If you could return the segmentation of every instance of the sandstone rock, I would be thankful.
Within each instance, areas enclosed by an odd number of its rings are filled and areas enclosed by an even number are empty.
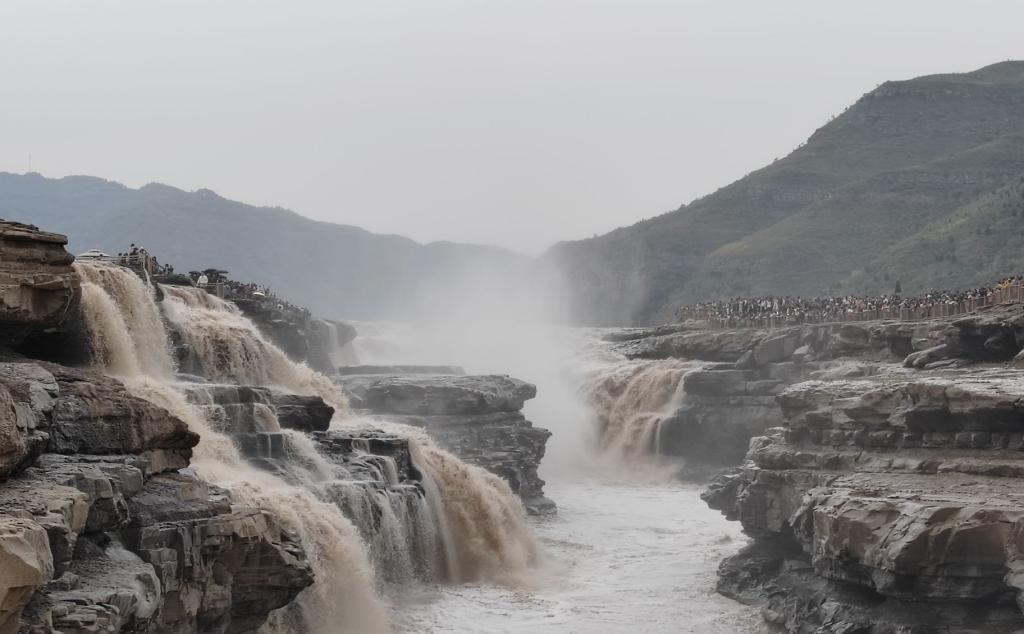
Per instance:
[[[45,448],[49,439],[48,433],[49,421],[58,387],[53,376],[41,367],[27,363],[0,363],[0,480],[28,466]]]
[[[161,603],[161,587],[154,568],[115,542],[109,543],[102,539],[87,538],[80,542],[71,568],[58,583],[52,584],[45,593],[36,597],[30,609],[35,613],[35,620],[48,619],[56,631],[71,634],[90,634],[98,632],[119,632],[146,631]]]
[[[554,512],[555,504],[543,495],[544,482],[537,473],[551,432],[534,426],[519,412],[525,401],[535,396],[537,390],[533,385],[505,376],[442,375],[425,373],[401,375],[382,374],[337,376],[334,380],[345,389],[353,406],[364,413],[387,420],[423,428],[444,447],[469,463],[478,465],[504,478],[521,498],[528,511],[535,515]]]
[[[171,450],[187,458],[200,438],[188,428],[186,424],[158,406],[134,396],[118,381],[94,372],[46,365],[56,378],[60,388],[60,394],[54,404],[50,429],[49,451],[56,453],[112,454],[139,453],[154,449]]]
[[[339,367],[335,373],[342,376],[349,375],[397,375],[420,374],[456,375],[465,375],[464,369],[458,366],[436,365],[352,365]]]
[[[123,532],[126,547],[155,569],[163,594],[154,621],[160,631],[210,631],[243,632],[255,630],[265,621],[270,612],[291,602],[300,591],[312,583],[312,574],[300,545],[278,527],[271,517],[259,510],[232,506],[226,494],[194,478],[183,475],[162,475],[150,479],[142,491],[130,499],[132,522]]]
[[[333,407],[326,404],[321,397],[286,394],[276,392],[272,395],[274,408],[281,426],[285,428],[306,431],[324,431],[330,426],[331,420],[335,412]]]
[[[902,363],[906,367],[923,368],[928,365],[940,360],[946,359],[950,352],[948,344],[941,344],[936,346],[909,354]]]
[[[709,504],[741,522],[760,547],[781,547],[788,555],[769,561],[760,555],[741,555],[729,562],[720,582],[738,596],[762,595],[767,617],[791,632],[1009,632],[1024,626],[1020,613],[1007,607],[1018,593],[1016,530],[1024,518],[1024,459],[1018,449],[1023,446],[1024,386],[1013,371],[981,370],[956,374],[892,374],[860,380],[804,382],[789,388],[778,397],[785,423],[764,440],[752,443],[746,466],[716,479],[703,497]],[[784,598],[771,588],[788,587]],[[975,620],[974,613],[987,615],[988,622]]]
[[[0,515],[0,634],[13,634],[18,631],[22,610],[37,589],[53,577],[54,567],[46,532],[41,526],[30,519]]]
[[[76,543],[88,520],[89,506],[88,496],[74,488],[49,483],[43,487],[36,479],[17,477],[0,486],[0,516],[6,516],[30,519],[46,531],[51,559],[56,575],[63,573],[72,557]]]
[[[59,326],[74,312],[80,297],[79,283],[71,268],[73,258],[63,247],[68,243],[65,236],[40,231],[34,226],[0,220],[0,333],[0,339],[12,343],[18,342],[32,333]]]
[[[554,512],[555,504],[543,495],[544,481],[537,472],[545,452],[545,446],[552,433],[547,430],[535,427],[519,412],[494,412],[486,414],[417,416],[407,415],[386,415],[381,418],[395,422],[423,428],[442,446],[467,462],[481,467],[504,478],[515,493],[521,497],[528,511],[535,515]]]
[[[800,345],[800,330],[795,330],[764,339],[753,348],[754,361],[758,365],[766,365],[772,363],[777,363],[789,359]]]
[[[496,375],[481,376],[453,375],[353,375],[336,377],[335,381],[345,389],[354,408],[367,409],[380,414],[423,415],[456,415],[519,411],[525,402],[537,395],[535,386],[506,376]]]

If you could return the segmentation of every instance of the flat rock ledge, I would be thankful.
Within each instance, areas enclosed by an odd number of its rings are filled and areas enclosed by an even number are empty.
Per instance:
[[[444,447],[469,463],[477,465],[505,479],[520,497],[529,513],[537,515],[553,513],[556,507],[543,493],[544,482],[537,473],[550,432],[534,425],[520,412],[526,401],[535,397],[537,389],[531,384],[504,375],[437,374],[438,369],[397,366],[389,373],[378,365],[365,374],[344,374],[333,377],[335,381],[344,388],[354,409],[363,415],[423,428]]]
[[[784,422],[776,400],[788,387],[809,380],[831,381],[899,373],[901,366],[913,371],[935,371],[998,363],[1024,368],[1024,306],[1013,304],[990,307],[973,315],[913,322],[888,321],[815,324],[772,329],[756,328],[726,330],[708,329],[691,322],[656,328],[615,331],[605,337],[627,359],[655,361],[674,358],[705,362],[685,376],[680,407],[663,421],[659,432],[661,453],[685,459],[686,472],[701,477],[742,461],[751,439]]]

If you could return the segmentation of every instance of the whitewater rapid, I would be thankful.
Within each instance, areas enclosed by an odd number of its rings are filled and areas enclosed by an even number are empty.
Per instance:
[[[556,575],[531,591],[511,590],[480,585],[452,586],[435,585],[410,589],[393,616],[398,631],[407,634],[520,634],[526,632],[533,634],[755,634],[763,631],[756,611],[714,593],[717,564],[746,543],[737,523],[729,522],[699,500],[699,485],[661,485],[617,483],[595,475],[548,481],[547,490],[560,503],[557,517],[532,519],[534,530],[541,537]]]

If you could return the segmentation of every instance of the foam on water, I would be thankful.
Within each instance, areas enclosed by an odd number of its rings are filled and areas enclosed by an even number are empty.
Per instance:
[[[559,516],[532,521],[550,556],[558,561],[562,571],[547,583],[528,592],[477,585],[422,588],[418,594],[404,595],[394,609],[397,630],[409,634],[509,634],[527,632],[538,634],[594,633],[601,634],[753,634],[764,631],[756,611],[714,593],[718,561],[738,550],[746,542],[739,527],[708,508],[699,498],[700,488],[692,485],[654,486],[589,477],[549,482],[548,489],[559,502]]]

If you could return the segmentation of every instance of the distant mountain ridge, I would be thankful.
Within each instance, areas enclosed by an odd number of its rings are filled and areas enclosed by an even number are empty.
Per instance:
[[[421,244],[402,236],[375,234],[357,227],[315,221],[283,208],[259,207],[228,200],[207,189],[188,192],[162,184],[150,184],[137,189],[94,177],[76,175],[53,180],[37,174],[0,173],[0,218],[36,224],[44,230],[67,234],[74,254],[94,247],[110,253],[125,251],[132,242],[145,247],[162,261],[180,268],[224,268],[234,280],[263,282],[279,295],[329,317],[372,320],[408,318],[408,306],[422,289],[439,284],[469,267],[495,271],[497,275],[515,275],[531,264],[530,258],[496,247],[440,242]]]
[[[1024,169],[1024,62],[1012,61],[992,65],[970,73],[934,75],[882,84],[817,131],[791,154],[675,211],[594,238],[557,244],[542,257],[547,264],[563,271],[572,290],[573,322],[594,325],[645,323],[667,320],[680,303],[737,295],[890,292],[898,279],[906,292],[920,292],[934,285],[982,283],[989,280],[993,268],[961,253],[954,268],[946,256],[950,244],[965,241],[948,227],[968,226],[964,218],[993,213],[985,197],[1005,188],[1004,198],[1012,198]],[[1009,251],[1019,240],[985,240],[983,228],[972,243],[989,258],[1011,264],[1021,260]],[[1016,236],[1024,230],[1024,221],[1002,227]]]

